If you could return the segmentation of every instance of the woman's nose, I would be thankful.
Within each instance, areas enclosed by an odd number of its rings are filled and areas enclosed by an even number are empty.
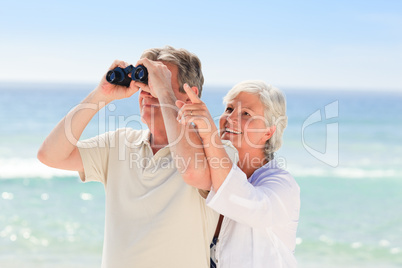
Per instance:
[[[229,123],[233,123],[238,122],[238,114],[234,111],[232,111],[229,115],[228,113],[227,120]]]

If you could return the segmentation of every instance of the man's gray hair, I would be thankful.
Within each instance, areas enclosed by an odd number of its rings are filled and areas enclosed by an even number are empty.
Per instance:
[[[264,107],[264,113],[265,121],[267,126],[276,126],[276,130],[272,137],[266,142],[264,150],[265,156],[268,162],[274,158],[274,152],[281,148],[283,132],[287,125],[286,106],[286,100],[284,94],[279,89],[265,83],[265,82],[258,80],[247,80],[249,81],[244,81],[236,85],[228,92],[224,98],[224,102],[225,104],[237,97],[240,93],[244,92],[257,95]]]
[[[170,46],[166,46],[161,48],[154,48],[145,50],[140,58],[147,58],[154,61],[163,61],[168,62],[174,64],[178,67],[178,80],[180,87],[179,92],[185,93],[183,87],[184,83],[188,83],[190,87],[196,86],[199,92],[198,96],[201,97],[202,88],[204,81],[203,74],[201,68],[201,63],[198,57],[194,54],[184,49],[176,49]]]

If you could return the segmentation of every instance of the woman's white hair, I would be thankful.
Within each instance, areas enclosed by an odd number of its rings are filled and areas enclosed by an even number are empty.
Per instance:
[[[264,150],[265,157],[269,161],[274,158],[274,152],[281,148],[283,132],[287,125],[286,106],[286,102],[284,94],[279,89],[265,83],[265,82],[258,80],[248,80],[239,83],[232,88],[226,95],[223,100],[225,104],[237,97],[240,93],[244,92],[257,95],[264,107],[264,115],[267,127],[276,125],[276,130],[272,137],[266,142]]]

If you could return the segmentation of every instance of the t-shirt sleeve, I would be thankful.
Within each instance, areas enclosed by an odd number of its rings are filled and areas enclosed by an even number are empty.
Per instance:
[[[79,174],[82,181],[87,182],[92,181],[96,181],[106,183],[107,172],[109,159],[110,146],[114,139],[115,133],[113,132],[108,132],[101,135],[85,140],[79,141],[77,144],[80,154],[84,168],[84,172]]]

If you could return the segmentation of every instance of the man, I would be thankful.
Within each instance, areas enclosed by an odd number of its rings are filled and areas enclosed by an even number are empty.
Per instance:
[[[196,56],[183,49],[178,50],[171,47],[146,50],[137,64],[142,64],[148,69],[149,75],[148,85],[132,81],[128,88],[108,83],[104,76],[97,88],[93,91],[57,125],[44,142],[38,153],[39,160],[50,167],[79,171],[82,181],[99,181],[104,184],[106,195],[106,217],[102,267],[181,267],[186,268],[209,267],[209,247],[219,216],[206,206],[197,189],[209,190],[211,186],[204,178],[209,177],[208,165],[198,160],[196,155],[203,155],[202,143],[196,132],[184,132],[185,127],[176,121],[177,113],[175,101],[189,102],[189,98],[183,89],[185,81],[197,95],[201,95],[203,80],[200,61]],[[139,99],[142,120],[146,123],[149,130],[118,129],[85,141],[77,142],[86,126],[94,115],[103,107],[114,100],[129,97],[141,89]],[[121,61],[115,61],[110,69],[117,67],[125,68],[127,64]],[[232,147],[226,147],[232,157],[235,151]]]

